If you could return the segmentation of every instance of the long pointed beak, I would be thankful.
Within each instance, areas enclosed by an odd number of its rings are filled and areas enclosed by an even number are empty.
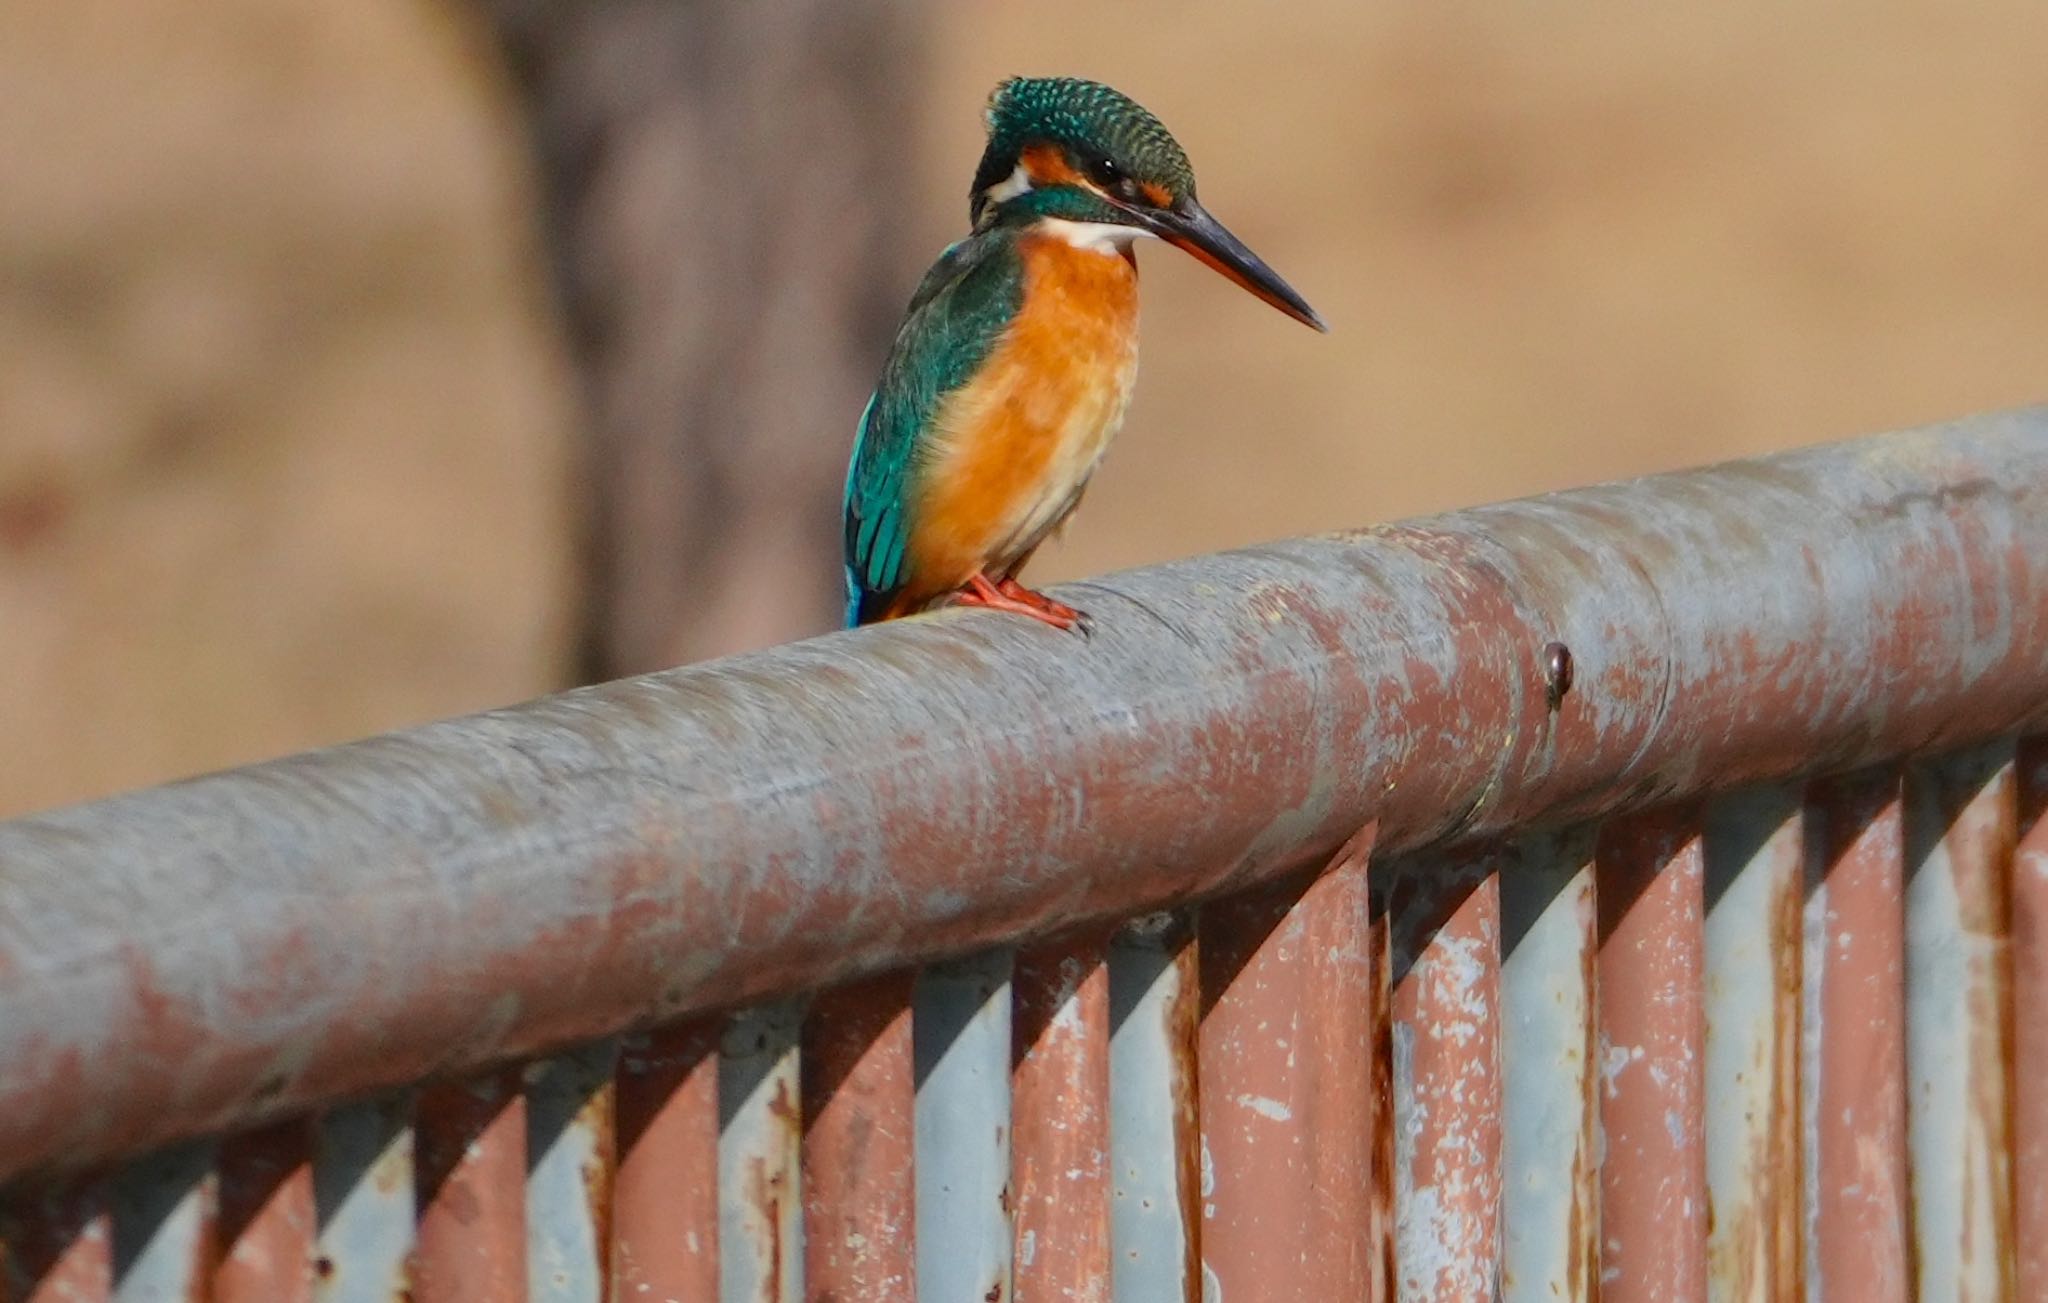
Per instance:
[[[1286,315],[1325,333],[1329,329],[1312,307],[1283,279],[1199,204],[1190,199],[1176,207],[1149,214],[1151,226],[1160,237],[1184,250]]]

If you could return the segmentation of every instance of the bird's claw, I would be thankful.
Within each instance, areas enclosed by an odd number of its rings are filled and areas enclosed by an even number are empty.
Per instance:
[[[985,575],[977,573],[955,596],[956,604],[1004,611],[1032,618],[1064,631],[1077,631],[1085,638],[1090,633],[1090,621],[1085,613],[1025,587],[1011,577],[992,584]]]

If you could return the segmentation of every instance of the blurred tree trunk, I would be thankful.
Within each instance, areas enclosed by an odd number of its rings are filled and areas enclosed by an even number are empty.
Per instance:
[[[839,493],[852,431],[905,297],[915,256],[890,229],[898,178],[908,173],[922,30],[916,4],[776,0],[484,0],[536,136],[557,285],[588,397],[590,440],[583,675],[614,677],[823,631],[840,618]]]

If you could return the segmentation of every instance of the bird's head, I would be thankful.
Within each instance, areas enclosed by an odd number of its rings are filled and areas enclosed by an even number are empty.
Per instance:
[[[1112,244],[1150,235],[1175,244],[1286,314],[1319,330],[1327,329],[1317,314],[1286,282],[1206,211],[1197,199],[1194,173],[1182,148],[1156,117],[1128,97],[1100,83],[1070,78],[1013,78],[998,85],[987,107],[988,143],[971,190],[971,216],[977,230],[1003,224],[1067,223],[1061,230],[1080,239]]]

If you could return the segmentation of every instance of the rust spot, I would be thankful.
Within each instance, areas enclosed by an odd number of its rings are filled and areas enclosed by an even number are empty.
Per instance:
[[[778,1299],[782,1297],[781,1281],[782,1259],[782,1178],[771,1174],[764,1160],[756,1159],[752,1163],[752,1184],[757,1213],[764,1222],[767,1233],[765,1248],[766,1269],[765,1296]]]
[[[593,1153],[582,1165],[580,1174],[595,1242],[600,1245],[611,1244],[615,1166],[617,1159],[616,1134],[616,1086],[608,1083],[604,1088],[594,1092],[582,1111],[581,1123],[593,1131]],[[597,1265],[601,1287],[609,1289],[610,1264],[607,1255],[599,1254]]]
[[[335,1273],[336,1267],[332,1258],[324,1254],[316,1258],[313,1265],[316,1276],[322,1279],[331,1279]]]
[[[1783,876],[1772,902],[1773,1015],[1772,1110],[1766,1133],[1772,1170],[1781,1173],[1798,1173],[1802,1148],[1799,1071],[1803,1004],[1803,883],[1799,872]],[[1767,1266],[1771,1297],[1796,1298],[1804,1278],[1802,1254],[1802,1182],[1779,1178],[1771,1183],[1770,1197],[1772,1238]]]
[[[768,1106],[770,1114],[780,1122],[793,1127],[800,1125],[801,1120],[797,1103],[792,1097],[788,1080],[783,1077],[776,1082],[774,1092]]]
[[[1573,1164],[1573,1192],[1569,1209],[1567,1233],[1569,1247],[1566,1262],[1566,1290],[1568,1298],[1579,1299],[1588,1297],[1587,1282],[1593,1278],[1591,1256],[1584,1247],[1591,1242],[1587,1233],[1591,1211],[1585,1204],[1584,1156],[1575,1152]]]
[[[1598,1291],[1598,1235],[1600,1200],[1599,1173],[1594,1159],[1599,1132],[1597,1068],[1599,1061],[1599,1023],[1597,998],[1597,949],[1591,942],[1595,929],[1594,920],[1586,915],[1595,912],[1594,901],[1585,898],[1580,905],[1583,942],[1579,948],[1581,989],[1586,993],[1580,1030],[1581,1095],[1579,1132],[1572,1159],[1572,1195],[1568,1225],[1569,1247],[1566,1272],[1569,1297],[1576,1299],[1595,1298]]]

